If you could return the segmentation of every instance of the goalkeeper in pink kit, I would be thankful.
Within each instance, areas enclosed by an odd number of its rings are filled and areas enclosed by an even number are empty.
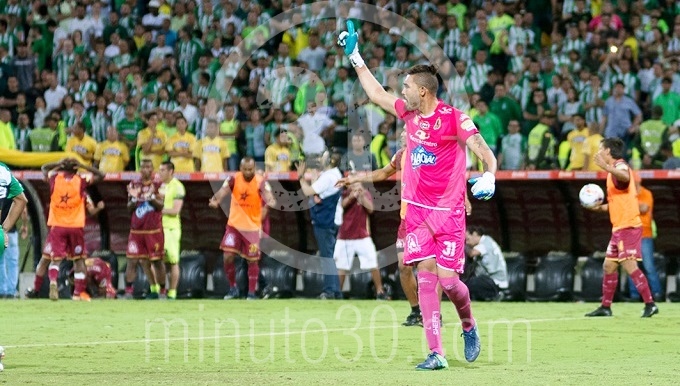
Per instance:
[[[466,360],[471,362],[477,359],[481,348],[475,320],[472,314],[468,289],[459,277],[464,268],[465,228],[466,159],[465,146],[469,147],[483,163],[484,175],[471,180],[473,197],[483,200],[491,199],[495,191],[496,158],[468,116],[437,98],[438,83],[435,66],[417,65],[406,70],[401,99],[385,91],[366,66],[358,51],[358,36],[351,21],[347,21],[347,30],[340,34],[338,40],[356,71],[363,88],[371,101],[404,121],[407,133],[406,140],[409,159],[403,170],[402,199],[407,202],[404,264],[416,265],[418,272],[418,295],[426,338],[431,352],[424,361],[416,366],[416,370],[437,370],[449,367],[442,346],[440,319],[440,303],[437,293],[438,283],[455,307],[462,323]]]

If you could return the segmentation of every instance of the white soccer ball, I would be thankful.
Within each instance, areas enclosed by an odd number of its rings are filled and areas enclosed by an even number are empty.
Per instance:
[[[592,208],[601,204],[604,200],[604,193],[601,187],[593,183],[583,186],[579,193],[579,199],[582,206],[586,208]]]

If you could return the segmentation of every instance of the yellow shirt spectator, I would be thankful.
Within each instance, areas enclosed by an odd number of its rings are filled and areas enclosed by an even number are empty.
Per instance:
[[[267,172],[286,172],[290,171],[291,157],[290,151],[288,147],[278,143],[274,143],[268,147],[265,152],[265,167]]]
[[[570,161],[569,166],[569,170],[581,170],[584,165],[583,149],[587,138],[588,138],[589,132],[588,127],[581,128],[583,129],[574,128],[567,136],[567,140],[569,143],[571,150]]]
[[[73,152],[79,155],[85,162],[86,166],[91,166],[97,146],[97,142],[91,137],[83,132],[82,129],[74,129],[74,134],[67,141],[65,149],[66,152]]]
[[[604,138],[598,133],[590,135],[586,139],[582,150],[584,161],[584,165],[583,170],[588,171],[602,171],[603,169],[596,165],[594,161],[595,154],[598,152],[600,143]]]
[[[98,144],[94,155],[94,159],[98,164],[99,170],[106,173],[110,173],[123,172],[130,159],[128,146],[123,143],[124,142],[107,140]]]
[[[166,134],[161,131],[147,127],[138,133],[137,140],[137,146],[141,148],[140,155],[140,160],[144,159],[148,159],[152,161],[155,170],[157,170],[162,162],[165,154],[165,147],[167,140]]]
[[[165,149],[170,157],[170,161],[174,164],[175,172],[185,173],[188,172],[194,172],[193,151],[196,144],[196,139],[194,135],[188,132],[180,133],[179,131],[168,140]]]
[[[225,172],[225,160],[229,158],[230,154],[228,150],[226,141],[220,137],[216,136],[213,138],[207,137],[197,142],[193,152],[193,156],[197,162],[197,167],[202,172]]]

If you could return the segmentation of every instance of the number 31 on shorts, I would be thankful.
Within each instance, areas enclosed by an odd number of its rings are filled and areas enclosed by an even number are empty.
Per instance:
[[[456,249],[456,242],[450,241],[444,241],[443,243],[445,247],[442,252],[442,255],[446,257],[450,257],[454,256]]]

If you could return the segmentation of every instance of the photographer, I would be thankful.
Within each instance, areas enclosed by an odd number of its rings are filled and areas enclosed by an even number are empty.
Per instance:
[[[475,300],[502,300],[502,291],[508,289],[508,279],[506,262],[500,247],[491,236],[485,234],[484,229],[478,226],[468,226],[466,233],[466,251],[469,258],[466,265],[465,274],[468,278],[464,281],[470,290],[471,298]]]

